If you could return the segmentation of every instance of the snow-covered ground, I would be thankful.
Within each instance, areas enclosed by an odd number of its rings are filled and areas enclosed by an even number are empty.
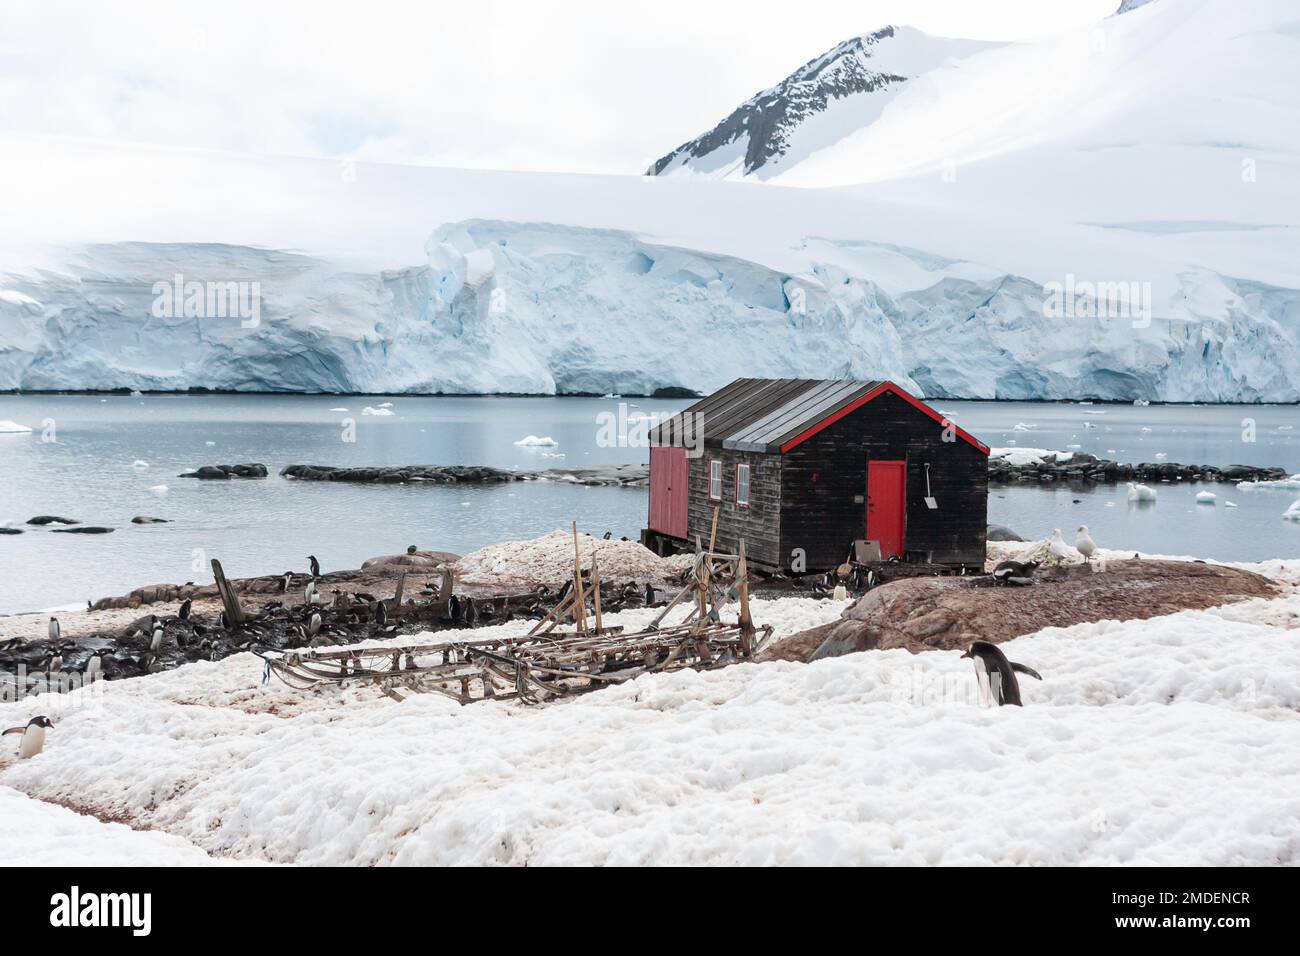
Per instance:
[[[15,830],[49,821],[85,830],[88,856],[120,839],[129,858],[204,862],[199,851],[224,859],[343,864],[492,863],[1151,863],[1170,864],[1295,863],[1300,839],[1300,567],[1272,561],[1256,568],[1287,586],[1283,597],[1139,622],[1105,622],[1039,632],[1003,645],[1009,657],[1038,669],[1044,681],[1023,681],[1025,708],[980,706],[970,664],[952,653],[869,652],[812,664],[772,663],[643,678],[566,703],[536,708],[493,702],[462,708],[435,695],[417,695],[399,704],[365,687],[302,693],[261,681],[261,662],[249,654],[107,686],[98,705],[61,714],[54,701],[0,705],[0,722],[14,724],[41,710],[57,721],[44,754],[27,761],[0,762],[0,826]],[[836,618],[845,602],[784,599],[754,602],[755,619],[787,633]],[[51,801],[167,834],[188,848],[70,818]],[[0,862],[50,862],[67,850],[0,838]],[[635,626],[654,612],[628,611],[618,619]]]

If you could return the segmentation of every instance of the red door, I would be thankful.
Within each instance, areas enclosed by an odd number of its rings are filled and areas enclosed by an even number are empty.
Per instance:
[[[867,473],[866,539],[879,542],[882,559],[901,557],[904,551],[905,508],[905,461],[869,461]]]
[[[687,538],[689,465],[686,448],[652,446],[650,450],[651,475],[650,490],[649,529],[681,539]]]

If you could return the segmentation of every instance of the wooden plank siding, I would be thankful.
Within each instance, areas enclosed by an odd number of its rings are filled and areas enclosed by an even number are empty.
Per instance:
[[[781,484],[782,461],[780,456],[733,451],[715,447],[706,447],[700,457],[690,460],[690,485],[688,518],[689,543],[693,548],[696,534],[707,548],[714,506],[720,505],[717,541],[717,549],[734,553],[741,538],[745,539],[748,561],[773,569],[781,566],[780,541]],[[735,469],[736,463],[748,463],[750,467],[750,507],[740,509],[736,503]],[[721,460],[723,464],[722,501],[716,502],[708,499],[709,464],[710,460]]]
[[[922,412],[893,394],[884,394],[787,451],[782,461],[779,552],[786,567],[794,548],[805,550],[808,571],[830,568],[847,559],[851,540],[865,536],[866,463],[871,459],[906,461],[906,511],[905,546],[908,561],[983,566],[987,523],[987,456],[964,440],[942,441],[942,427]],[[931,488],[940,508],[931,511],[925,505],[925,468],[930,463]]]

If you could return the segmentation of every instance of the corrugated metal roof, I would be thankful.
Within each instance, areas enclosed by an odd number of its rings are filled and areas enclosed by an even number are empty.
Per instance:
[[[744,451],[769,453],[779,451],[783,443],[881,385],[879,381],[865,382],[846,380],[821,380],[763,416],[729,434],[722,442],[724,448]]]
[[[893,391],[937,421],[943,420],[939,414],[889,382],[871,381],[806,379],[761,379],[746,378],[735,380],[712,395],[700,400],[652,430],[650,436],[652,445],[683,444],[683,427],[691,441],[728,449],[761,453],[779,453],[806,432],[878,392]],[[954,425],[958,435],[987,454],[987,446]]]
[[[718,444],[735,430],[743,427],[757,416],[761,416],[817,384],[820,380],[806,379],[765,379],[743,378],[734,381],[717,392],[688,407],[672,418],[651,430],[651,441],[656,444],[672,442],[674,436],[681,436],[684,421],[689,428],[703,429],[703,441],[710,444]],[[699,439],[698,432],[691,432],[692,438]]]

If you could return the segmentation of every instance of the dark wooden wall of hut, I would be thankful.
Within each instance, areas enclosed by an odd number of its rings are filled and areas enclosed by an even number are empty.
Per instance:
[[[787,568],[792,549],[803,548],[809,571],[833,567],[847,559],[851,540],[864,537],[867,460],[904,460],[906,464],[905,550],[909,561],[983,566],[987,523],[987,456],[960,437],[945,443],[942,426],[903,399],[886,393],[821,431],[783,455],[779,551]],[[939,505],[937,511],[926,508],[924,463],[930,462],[931,490]]]
[[[779,455],[764,455],[705,447],[700,458],[690,459],[689,544],[693,547],[696,534],[707,548],[714,506],[720,505],[716,550],[734,553],[741,538],[745,540],[747,557],[757,564],[774,568],[783,564],[779,549],[782,463]],[[748,463],[750,467],[750,507],[738,508],[736,502],[735,471],[737,463]],[[722,501],[716,502],[708,499],[709,461],[714,459],[723,461]]]

